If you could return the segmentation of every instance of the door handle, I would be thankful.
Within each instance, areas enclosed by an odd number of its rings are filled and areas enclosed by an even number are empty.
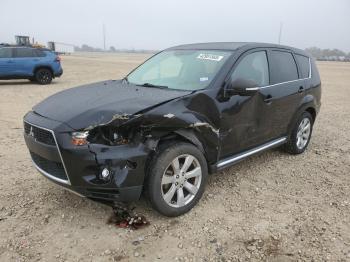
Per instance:
[[[298,93],[302,93],[304,91],[304,87],[302,86],[300,86],[298,92]]]
[[[14,63],[14,61],[10,60],[8,60],[7,63]]]
[[[272,99],[273,99],[271,95],[267,95],[265,99],[264,98],[264,102],[269,104],[270,102],[271,104]]]

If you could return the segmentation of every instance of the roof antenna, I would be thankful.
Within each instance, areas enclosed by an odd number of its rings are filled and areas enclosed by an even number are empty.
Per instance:
[[[280,27],[278,40],[278,44],[282,43],[281,42],[282,31],[283,27],[283,23],[281,21],[280,23]]]

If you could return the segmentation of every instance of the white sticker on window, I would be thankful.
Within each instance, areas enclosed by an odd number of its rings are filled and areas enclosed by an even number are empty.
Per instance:
[[[200,59],[209,60],[216,61],[220,61],[222,60],[224,56],[217,55],[211,54],[199,54],[197,58]]]
[[[200,80],[200,82],[208,81],[210,79],[207,77],[201,77]]]

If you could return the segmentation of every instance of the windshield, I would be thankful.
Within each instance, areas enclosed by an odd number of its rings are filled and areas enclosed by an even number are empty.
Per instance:
[[[164,51],[156,55],[141,65],[127,76],[127,80],[132,84],[141,85],[148,87],[156,87],[183,90],[197,90],[206,88],[211,82],[222,66],[232,53],[230,52],[207,50],[174,50],[170,51]]]

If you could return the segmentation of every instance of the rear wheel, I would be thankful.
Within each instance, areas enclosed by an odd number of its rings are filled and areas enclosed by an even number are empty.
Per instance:
[[[159,152],[152,161],[148,176],[147,185],[148,196],[152,205],[157,211],[166,216],[178,216],[187,212],[194,207],[201,197],[204,191],[208,173],[206,160],[200,150],[191,144],[183,143],[178,143],[162,149]]]
[[[290,137],[287,143],[285,144],[284,149],[289,153],[294,154],[298,154],[303,153],[306,149],[310,141],[312,132],[313,124],[313,119],[312,115],[308,112],[304,112],[299,118],[295,125]]]
[[[40,68],[42,69],[38,69],[35,73],[35,79],[39,84],[43,85],[50,84],[52,80],[53,77],[51,71],[49,69],[45,68]]]

